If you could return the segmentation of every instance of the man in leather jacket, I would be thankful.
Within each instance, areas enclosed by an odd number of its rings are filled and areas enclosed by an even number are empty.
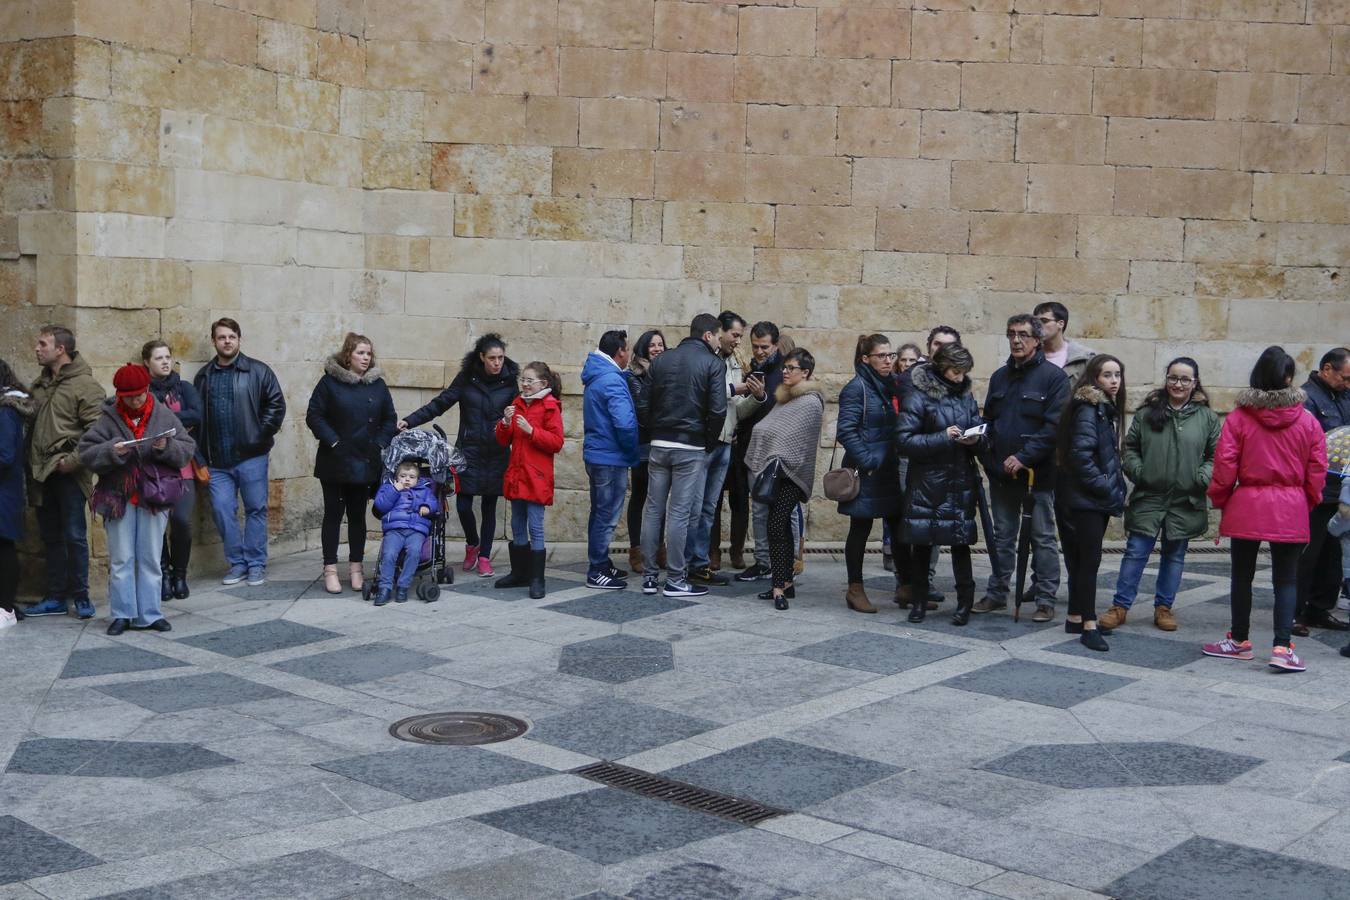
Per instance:
[[[1337,509],[1343,479],[1329,471],[1322,500],[1310,513],[1310,541],[1300,558],[1295,633],[1307,633],[1308,626],[1340,631],[1350,630],[1350,623],[1333,615],[1340,591],[1341,555],[1340,541],[1328,535],[1327,526]],[[1312,373],[1303,388],[1308,397],[1304,407],[1315,416],[1325,433],[1350,424],[1350,350],[1339,346],[1329,351],[1321,358],[1318,371]]]
[[[240,353],[241,329],[236,321],[223,317],[212,324],[211,334],[216,356],[195,375],[194,384],[202,399],[203,421],[199,443],[210,472],[209,486],[214,520],[222,538],[224,554],[229,568],[222,582],[228,586],[246,580],[252,586],[265,583],[268,527],[268,455],[285,416],[286,404],[276,376],[267,365]],[[245,525],[241,536],[237,519],[237,502],[240,497],[244,505]]]

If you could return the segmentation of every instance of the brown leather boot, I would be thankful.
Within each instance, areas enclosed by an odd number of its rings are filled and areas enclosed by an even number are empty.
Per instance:
[[[1175,618],[1170,607],[1164,606],[1155,606],[1154,611],[1154,625],[1160,630],[1169,632],[1176,631],[1178,626]]]
[[[845,598],[847,606],[854,611],[865,613],[877,613],[876,609],[871,603],[865,592],[863,583],[849,583]]]
[[[657,553],[656,563],[658,569],[665,570],[667,566],[667,557],[666,546],[662,544]]]
[[[1098,628],[1115,629],[1126,623],[1128,612],[1124,607],[1113,604],[1098,618]]]
[[[629,570],[640,577],[644,570],[644,562],[642,552],[640,547],[630,547],[628,551]]]
[[[907,584],[898,584],[895,591],[894,599],[896,604],[902,609],[908,608],[912,598],[912,586]]]
[[[731,568],[738,570],[744,570],[746,567],[743,548],[737,548],[733,547],[730,551]]]
[[[713,571],[717,571],[721,569],[721,563],[722,559],[720,547],[713,547],[709,553],[709,568]]]

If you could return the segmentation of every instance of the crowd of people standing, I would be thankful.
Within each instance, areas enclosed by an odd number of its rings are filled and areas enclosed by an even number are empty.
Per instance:
[[[1203,647],[1208,655],[1250,660],[1251,584],[1261,541],[1270,544],[1276,597],[1272,667],[1300,671],[1292,639],[1310,628],[1350,629],[1334,612],[1342,586],[1342,478],[1328,469],[1325,433],[1350,424],[1350,350],[1331,349],[1301,388],[1294,385],[1296,362],[1278,346],[1266,349],[1225,422],[1211,409],[1195,359],[1177,357],[1129,420],[1125,363],[1068,339],[1069,310],[1051,301],[1007,321],[1008,358],[991,376],[982,403],[973,390],[974,358],[953,326],[936,326],[922,349],[875,332],[857,338],[853,377],[840,393],[835,437],[844,459],[826,480],[848,523],[844,601],[853,612],[876,614],[864,585],[863,557],[878,518],[897,603],[917,624],[944,599],[932,586],[940,548],[947,547],[957,591],[953,625],[1027,600],[1037,623],[1054,619],[1062,560],[1068,575],[1065,629],[1093,650],[1109,650],[1105,637],[1126,623],[1150,554],[1161,543],[1153,622],[1165,632],[1179,627],[1173,609],[1189,542],[1207,533],[1209,504],[1221,511],[1220,535],[1232,539],[1232,630],[1224,640]],[[0,360],[0,628],[25,615],[95,615],[88,588],[87,505],[108,531],[110,634],[138,628],[170,630],[160,604],[187,595],[195,485],[206,486],[226,559],[225,585],[266,580],[269,452],[287,411],[280,384],[268,365],[242,354],[239,322],[223,317],[210,328],[215,356],[188,382],[179,377],[169,344],[155,339],[113,377],[116,396],[106,400],[68,329],[48,325],[34,343],[40,376],[27,386]],[[812,496],[826,404],[812,355],[772,324],[725,312],[698,314],[677,343],[653,329],[630,344],[626,331],[607,330],[582,366],[585,469],[590,487],[587,586],[623,592],[631,575],[611,562],[610,543],[628,501],[629,567],[643,594],[693,598],[730,581],[767,582],[760,598],[787,610],[801,572],[802,506]],[[381,454],[398,433],[460,408],[456,447],[463,456],[455,502],[464,537],[463,571],[489,578],[499,498],[510,503],[509,571],[496,587],[528,587],[531,597],[545,596],[545,511],[554,498],[554,458],[564,445],[561,380],[544,361],[517,365],[496,333],[478,338],[446,390],[400,419],[369,338],[352,333],[324,365],[305,419],[318,444],[313,472],[323,486],[322,581],[331,594],[343,591],[338,565],[343,520],[347,521],[347,583],[362,591],[368,505],[377,494],[387,543],[410,549],[437,510],[412,472],[387,472]],[[43,600],[23,610],[13,604],[24,492],[36,509],[46,568]],[[1108,522],[1123,514],[1127,541],[1112,603],[1098,618],[1095,593]],[[406,573],[381,564],[374,602],[406,601]],[[979,600],[970,551],[984,534],[993,572]],[[721,497],[731,512],[730,576],[721,570]],[[1019,563],[1031,565],[1031,586],[1020,592]],[[754,560],[746,565],[745,542],[754,531]],[[739,348],[748,333],[751,352],[743,364]]]

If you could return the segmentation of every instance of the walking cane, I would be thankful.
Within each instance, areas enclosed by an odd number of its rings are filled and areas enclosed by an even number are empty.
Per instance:
[[[1027,489],[1022,501],[1017,552],[1014,610],[1014,622],[1019,620],[1021,606],[1025,600],[1024,593],[1027,567],[1030,554],[1032,522],[1035,501],[1034,496],[1034,470],[1028,468]]]

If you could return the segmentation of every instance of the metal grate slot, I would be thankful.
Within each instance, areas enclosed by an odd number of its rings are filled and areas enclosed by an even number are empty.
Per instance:
[[[789,814],[790,811],[712,791],[687,783],[609,762],[599,762],[575,770],[571,773],[596,782],[651,798],[671,803],[742,824],[754,825],[772,818]]]

